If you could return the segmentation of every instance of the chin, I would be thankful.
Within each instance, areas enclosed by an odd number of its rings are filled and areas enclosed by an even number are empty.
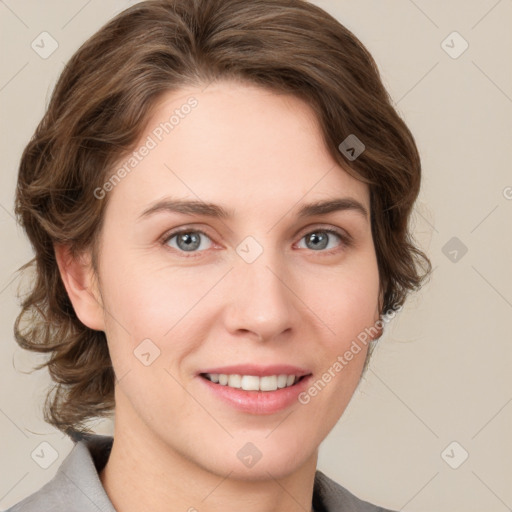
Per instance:
[[[277,456],[270,454],[266,456],[266,461],[264,456],[256,463],[251,467],[246,467],[241,463],[230,464],[217,467],[214,472],[224,477],[229,473],[229,478],[233,480],[250,482],[265,481],[272,479],[281,480],[291,475],[301,468],[305,461],[298,458],[296,453],[292,452],[288,456]]]
[[[311,443],[311,449],[303,438],[294,439],[291,435],[285,444],[281,438],[272,439],[273,433],[267,438],[254,436],[254,442],[249,441],[251,437],[247,436],[248,441],[239,442],[240,438],[232,443],[233,448],[228,448],[229,451],[233,450],[233,454],[221,469],[225,474],[225,469],[229,467],[232,472],[229,477],[237,480],[258,481],[268,480],[269,478],[282,479],[294,473],[310,461],[316,466],[317,447]],[[264,436],[269,436],[267,431]]]

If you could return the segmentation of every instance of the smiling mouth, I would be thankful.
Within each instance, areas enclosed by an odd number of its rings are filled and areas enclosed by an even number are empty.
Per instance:
[[[269,392],[292,387],[309,375],[300,376],[283,374],[266,376],[261,377],[252,375],[229,374],[201,373],[201,377],[211,382],[219,385],[247,391],[252,391]]]

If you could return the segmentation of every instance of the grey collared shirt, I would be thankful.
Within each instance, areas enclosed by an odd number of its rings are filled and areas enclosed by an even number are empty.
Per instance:
[[[110,500],[103,487],[98,474],[104,467],[109,457],[113,441],[113,437],[100,435],[86,435],[76,443],[72,450],[62,463],[53,479],[36,492],[10,508],[5,512],[117,512]],[[313,496],[313,507],[315,512],[393,512],[387,509],[381,508],[359,499],[344,488],[326,476],[321,471],[316,471]]]

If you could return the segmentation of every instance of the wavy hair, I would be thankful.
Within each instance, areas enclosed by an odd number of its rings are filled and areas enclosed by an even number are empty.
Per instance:
[[[384,302],[382,312],[403,303],[408,293],[419,288],[432,269],[428,257],[415,245],[410,233],[409,218],[420,188],[421,166],[419,154],[412,134],[394,108],[370,53],[350,31],[319,7],[302,0],[151,0],[139,3],[117,15],[81,46],[61,73],[45,114],[21,157],[16,194],[16,214],[31,243],[36,256],[19,270],[31,267],[36,273],[29,293],[23,298],[13,331],[20,347],[50,355],[38,368],[47,367],[55,385],[47,395],[44,420],[68,434],[87,430],[86,421],[111,414],[114,407],[115,378],[104,332],[92,330],[78,321],[58,271],[54,249],[55,244],[67,244],[75,256],[85,249],[95,249],[109,196],[99,200],[93,192],[110,177],[117,161],[134,149],[161,95],[188,86],[202,86],[221,79],[240,80],[303,99],[315,111],[329,152],[351,175],[369,185],[372,229]],[[339,145],[352,133],[365,144],[365,151],[355,160],[340,152]]]

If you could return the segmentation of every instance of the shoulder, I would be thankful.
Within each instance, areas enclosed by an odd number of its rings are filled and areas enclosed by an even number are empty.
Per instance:
[[[116,512],[102,485],[98,473],[106,464],[112,445],[113,437],[91,434],[82,437],[75,445],[63,462],[52,479],[40,489],[6,511],[12,512]]]
[[[92,435],[85,436],[78,441],[61,465],[53,479],[40,489],[6,511],[7,512],[83,512],[116,512],[102,485],[98,474],[105,465],[109,456],[113,440],[111,436]],[[394,512],[371,504],[358,498],[346,489],[329,478],[319,470],[315,475],[313,505],[316,512]]]
[[[394,512],[362,500],[321,472],[317,470],[315,477],[313,503],[314,512]]]

